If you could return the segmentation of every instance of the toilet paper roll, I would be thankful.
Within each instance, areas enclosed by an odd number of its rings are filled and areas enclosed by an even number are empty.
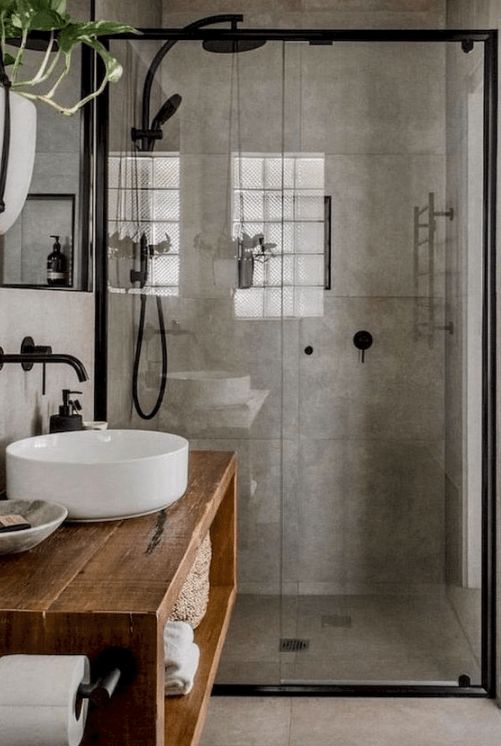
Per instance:
[[[4,746],[78,746],[82,741],[87,713],[88,701],[83,699],[78,716],[76,710],[78,689],[81,683],[89,683],[90,671],[88,658],[84,656],[11,655],[0,658],[0,743]]]

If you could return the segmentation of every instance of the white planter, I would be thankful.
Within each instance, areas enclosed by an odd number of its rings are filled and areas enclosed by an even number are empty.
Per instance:
[[[11,121],[10,146],[6,186],[4,195],[5,211],[0,214],[0,235],[4,235],[17,219],[24,205],[30,186],[34,164],[36,144],[36,108],[34,103],[15,93],[10,93],[10,115]],[[4,130],[5,89],[0,86],[0,156],[2,151]]]

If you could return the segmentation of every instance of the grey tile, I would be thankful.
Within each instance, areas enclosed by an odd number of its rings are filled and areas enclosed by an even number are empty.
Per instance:
[[[443,339],[437,339],[431,350],[424,339],[415,340],[413,322],[415,308],[413,299],[365,298],[330,298],[326,301],[326,315],[321,319],[301,319],[299,345],[301,350],[308,344],[314,347],[312,356],[300,355],[300,425],[303,435],[314,438],[368,438],[404,441],[409,440],[437,441],[443,439],[444,354]],[[373,336],[373,345],[366,353],[365,363],[361,364],[353,340],[354,332],[366,328]]]
[[[424,44],[381,44],[376,46],[369,43],[327,47],[315,47],[303,56],[302,75],[303,85],[302,108],[303,126],[302,149],[315,152],[340,153],[444,153],[444,75],[436,72],[444,70],[445,45],[435,45],[433,49]],[[399,71],[397,77],[392,73],[397,55]]]
[[[425,205],[430,191],[436,192],[437,204],[445,204],[445,158],[439,155],[413,154],[387,155],[351,154],[327,155],[325,163],[326,193],[332,196],[333,223],[332,228],[332,275],[334,295],[369,296],[415,296],[413,266],[413,208]],[[446,223],[437,221],[434,280],[436,295],[443,295],[444,275],[444,244]],[[420,292],[428,291],[423,280],[420,284]]]
[[[337,699],[297,699],[292,702],[291,746],[303,746],[307,743],[316,746],[331,746],[334,742],[347,746],[360,746],[365,743],[374,746],[399,746],[403,743],[413,746],[467,746],[471,743],[480,743],[484,746],[496,746],[501,738],[501,715],[495,704],[488,700],[446,699],[359,699],[341,698]]]
[[[8,289],[0,291],[0,317],[2,321],[2,346],[6,352],[17,352],[24,335],[32,335],[37,344],[53,346],[54,351],[72,354],[80,358],[92,377],[94,351],[93,340],[94,318],[94,299],[91,293],[82,293]],[[0,381],[0,400],[2,411],[0,430],[0,486],[4,486],[4,447],[12,441],[48,431],[49,416],[56,412],[61,400],[61,389],[75,387],[77,382],[73,371],[66,366],[57,365],[47,366],[47,393],[43,397],[41,391],[41,367],[36,365],[31,372],[22,372],[18,366],[12,365],[4,367]],[[92,379],[77,386],[84,394],[80,397],[84,410],[84,419],[92,419],[93,403],[93,383]]]
[[[480,684],[480,666],[474,650],[445,595],[287,596],[244,595],[240,594],[223,653],[218,683],[277,683],[281,680],[333,681],[382,681],[457,682],[459,675],[468,674],[474,684]],[[310,643],[308,649],[297,653],[278,653],[278,644],[281,637],[306,639]],[[328,625],[323,619],[336,616],[350,619],[349,625]]]
[[[320,659],[311,658],[306,655],[297,655],[295,661],[290,663],[284,662],[281,667],[282,681],[292,681],[352,683],[409,682],[424,684],[443,684],[456,685],[459,675],[468,674],[475,685],[480,685],[481,677],[480,668],[472,656],[460,658],[437,658],[425,655],[407,656],[402,654],[380,653],[376,655],[372,652],[365,658],[365,651],[349,657],[339,656],[330,658],[326,655]]]
[[[451,607],[444,596],[347,596],[299,597],[297,601],[296,620],[296,636],[310,640],[309,650],[299,654],[286,673],[288,678],[362,680],[458,681],[459,674],[466,673],[478,684],[479,666]],[[334,626],[323,624],[323,618],[336,615],[350,618],[350,626]]]
[[[289,740],[290,711],[291,705],[289,699],[271,698],[212,697],[210,704],[208,717],[200,746],[269,746],[288,746]]]
[[[439,583],[443,581],[443,492],[440,472],[419,445],[377,441],[305,440],[301,442],[299,465],[299,494],[303,496],[299,508],[300,541],[298,555],[298,571],[300,582],[336,582],[349,591],[361,582],[377,587],[379,583]]]

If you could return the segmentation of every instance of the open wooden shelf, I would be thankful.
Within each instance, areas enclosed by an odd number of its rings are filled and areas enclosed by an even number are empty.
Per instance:
[[[196,746],[200,737],[210,694],[227,630],[236,592],[236,461],[233,453],[202,451],[190,453],[190,468],[188,488],[184,496],[168,509],[148,516],[104,523],[64,525],[30,552],[0,557],[0,656],[11,654],[88,655],[92,666],[104,649],[111,647],[127,648],[135,658],[137,673],[132,683],[116,691],[108,706],[90,709],[82,746],[90,746],[97,743],[109,746]],[[174,606],[200,545],[209,530],[212,538],[211,587],[207,615],[195,633],[201,652],[201,659],[193,691],[186,697],[165,699],[164,626]]]
[[[236,595],[235,588],[221,586],[211,588],[209,604],[206,616],[195,633],[195,641],[199,645],[201,653],[200,662],[194,687],[190,694],[184,697],[166,698],[165,709],[165,746],[193,746],[198,743],[206,716],[212,686],[214,682]]]

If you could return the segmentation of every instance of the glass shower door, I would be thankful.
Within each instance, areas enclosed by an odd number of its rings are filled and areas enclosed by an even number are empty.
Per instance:
[[[283,318],[288,383],[284,386],[282,628],[281,679],[282,683],[373,684],[480,684],[481,610],[481,379],[482,183],[483,49],[480,43],[467,55],[459,44],[358,42],[319,46],[290,43],[286,50],[286,87],[296,102],[300,158],[323,159],[323,195],[331,204],[331,220],[320,225],[328,275],[317,308]],[[307,237],[298,238],[298,252],[314,251],[313,224]]]

